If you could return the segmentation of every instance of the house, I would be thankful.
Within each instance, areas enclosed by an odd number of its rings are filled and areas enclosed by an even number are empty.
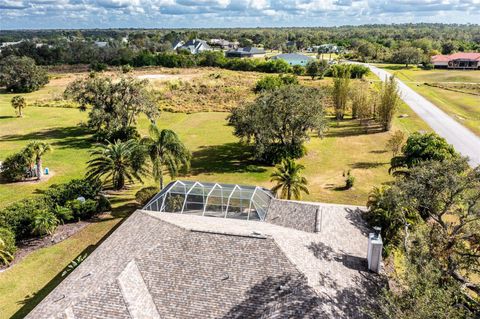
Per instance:
[[[438,55],[432,56],[431,61],[435,68],[460,69],[467,69],[476,70],[480,69],[480,53],[466,53],[461,52],[448,55]]]
[[[312,57],[301,54],[295,53],[283,53],[285,54],[280,54],[272,57],[271,60],[276,60],[280,59],[284,60],[292,66],[296,65],[305,66],[306,66],[309,61],[315,59]]]
[[[0,48],[4,48],[10,46],[14,46],[19,44],[23,42],[24,42],[23,38],[22,40],[14,42],[3,42],[1,43]]]
[[[175,43],[174,48],[177,50],[186,50],[190,52],[192,54],[197,54],[206,51],[211,51],[212,49],[207,43],[206,41],[198,39],[192,39],[194,40],[190,40],[183,44],[179,45],[179,43]]]
[[[337,45],[333,44],[324,44],[320,45],[315,45],[307,48],[307,52],[312,53],[338,53],[340,52],[340,48]]]
[[[235,50],[230,50],[225,53],[225,56],[231,58],[255,57],[261,57],[265,56],[266,52],[263,48],[250,47],[247,47],[243,48],[239,48]]]
[[[108,46],[108,42],[104,41],[96,41],[95,40],[94,45],[99,48],[104,48]]]
[[[209,44],[213,46],[219,47],[225,50],[226,49],[234,49],[238,48],[239,44],[239,42],[237,41],[233,41],[233,42],[223,39],[210,39]]]
[[[178,49],[184,45],[185,43],[184,41],[180,40],[176,40],[172,45],[172,50],[176,51]]]
[[[2,42],[0,45],[0,53],[3,51],[1,50],[11,46],[15,46],[20,44],[25,41],[22,38],[22,40],[14,42]]]
[[[176,181],[169,184],[144,207],[130,216],[28,314],[26,318],[153,318],[183,318],[187,319],[206,318],[278,318],[361,318],[361,309],[374,305],[376,275],[368,272],[366,257],[368,240],[360,217],[361,207],[279,200],[263,187],[188,181]]]

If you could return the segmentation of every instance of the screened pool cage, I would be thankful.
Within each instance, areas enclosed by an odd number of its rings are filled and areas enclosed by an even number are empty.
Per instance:
[[[230,184],[207,183],[190,181],[176,181],[169,184],[148,202],[143,209],[150,211],[189,214],[205,216],[251,220],[265,220],[270,201],[274,197],[270,191],[261,187]]]

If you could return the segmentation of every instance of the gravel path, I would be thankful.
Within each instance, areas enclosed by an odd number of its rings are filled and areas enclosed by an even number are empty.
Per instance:
[[[480,137],[479,137],[441,110],[435,105],[409,87],[404,83],[397,79],[402,100],[415,112],[439,135],[445,138],[451,144],[455,147],[455,149],[463,155],[469,157],[471,166],[476,166],[480,165]],[[366,64],[371,70],[375,74],[383,81],[391,75],[389,72],[371,65]]]

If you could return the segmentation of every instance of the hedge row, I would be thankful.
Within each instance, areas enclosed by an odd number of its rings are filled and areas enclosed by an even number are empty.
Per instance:
[[[15,251],[15,241],[39,236],[44,234],[34,233],[35,225],[41,220],[52,218],[61,223],[68,223],[88,219],[101,212],[110,209],[110,204],[107,198],[100,194],[101,186],[100,182],[85,180],[73,180],[67,183],[50,186],[41,196],[18,201],[11,204],[0,211],[0,238],[4,245],[3,249],[12,255]],[[0,264],[3,262],[0,257]]]

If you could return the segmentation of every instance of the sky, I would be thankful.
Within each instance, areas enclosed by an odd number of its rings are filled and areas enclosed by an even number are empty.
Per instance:
[[[480,24],[480,0],[393,0],[389,1],[377,0],[208,0],[0,0],[0,29],[100,28],[195,28],[218,27],[247,27],[334,26],[343,25],[407,23],[430,22],[441,23]]]

